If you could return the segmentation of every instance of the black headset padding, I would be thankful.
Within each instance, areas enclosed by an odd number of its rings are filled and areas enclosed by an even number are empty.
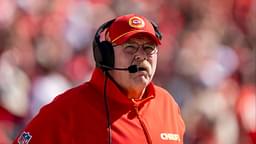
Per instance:
[[[105,40],[101,42],[100,39],[100,34],[113,23],[115,19],[113,19],[109,21],[100,26],[98,30],[96,32],[95,37],[93,43],[93,49],[94,59],[96,63],[96,66],[99,67],[105,66],[112,67],[114,66],[114,53],[112,44],[108,41]]]
[[[153,21],[151,21],[151,23],[154,29],[156,37],[160,40],[162,39],[162,35],[160,31],[159,32],[159,28],[157,24]]]
[[[96,32],[93,42],[93,51],[94,59],[96,63],[96,67],[100,67],[104,69],[106,69],[106,65],[108,67],[114,67],[114,52],[113,47],[111,42],[105,40],[101,42],[100,40],[100,36],[102,32],[108,28],[115,20],[116,19],[113,19],[109,21],[100,26]],[[162,39],[162,35],[158,28],[158,26],[155,22],[151,21],[151,23],[154,29],[156,37],[160,40]]]

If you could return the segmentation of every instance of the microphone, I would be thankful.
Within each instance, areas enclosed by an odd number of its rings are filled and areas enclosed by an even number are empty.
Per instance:
[[[128,68],[129,73],[135,73],[139,71],[139,67],[136,65],[130,65]]]
[[[131,65],[127,68],[119,68],[111,67],[104,65],[100,65],[100,67],[101,67],[108,70],[117,70],[128,71],[130,73],[135,73],[142,70],[145,70],[145,68],[139,67],[136,65]]]

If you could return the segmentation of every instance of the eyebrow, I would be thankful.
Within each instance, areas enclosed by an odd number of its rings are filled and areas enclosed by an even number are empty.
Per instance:
[[[129,41],[128,39],[128,41],[124,43],[125,45],[125,43],[130,44],[136,44],[140,45],[151,44],[152,46],[152,44],[156,45],[156,43],[152,41],[148,41],[144,42],[145,41],[141,42],[135,41]]]

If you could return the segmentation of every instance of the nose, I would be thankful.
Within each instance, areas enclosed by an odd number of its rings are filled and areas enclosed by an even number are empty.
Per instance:
[[[143,46],[140,46],[137,51],[136,53],[139,55],[147,56],[147,53],[144,51]]]
[[[147,59],[145,54],[138,54],[136,55],[135,56],[135,61],[137,62],[141,62]]]
[[[140,47],[135,54],[135,60],[138,61],[142,61],[147,59],[147,55],[143,49],[143,48]]]

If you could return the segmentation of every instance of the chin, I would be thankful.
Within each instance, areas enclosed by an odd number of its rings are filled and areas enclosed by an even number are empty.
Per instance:
[[[145,87],[150,83],[150,79],[145,77],[138,77],[140,78],[136,79],[135,83],[137,84],[135,85],[140,85]]]

